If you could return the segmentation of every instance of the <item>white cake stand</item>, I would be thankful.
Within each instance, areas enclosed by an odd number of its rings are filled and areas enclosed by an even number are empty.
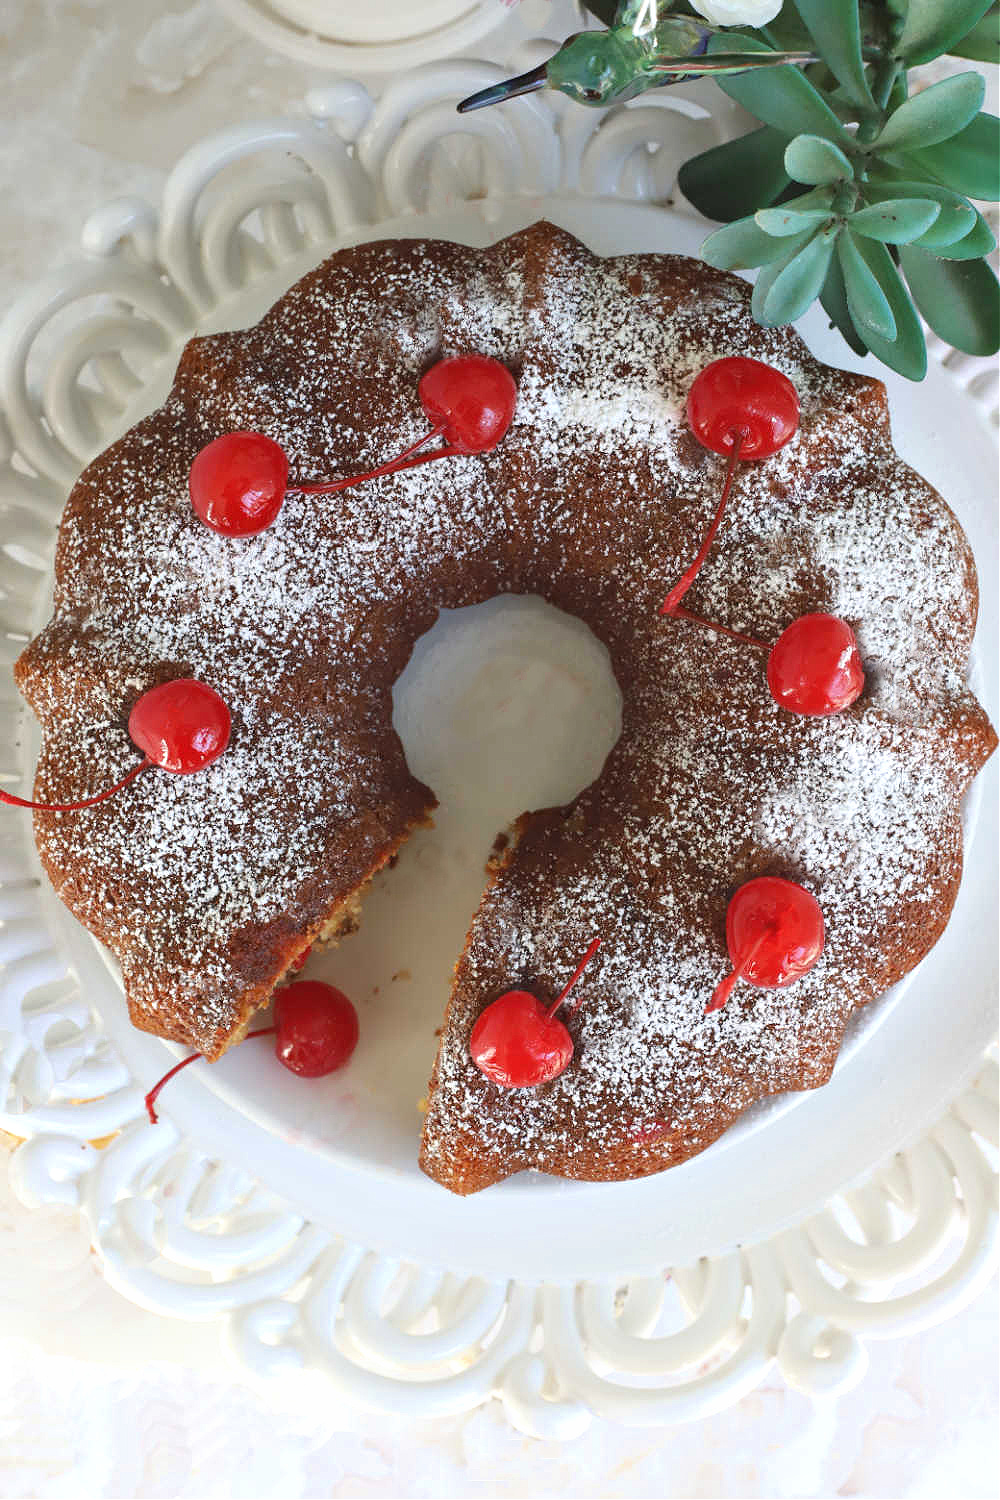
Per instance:
[[[521,0],[513,5],[504,0],[378,0],[376,6],[357,5],[356,0],[215,0],[223,14],[265,46],[313,67],[323,67],[353,76],[402,75],[422,63],[463,54],[475,46],[489,45],[491,52],[505,51],[528,39],[544,34],[554,39],[549,52],[568,35],[598,24],[577,0]]]
[[[459,775],[439,839],[416,840],[367,906],[363,931],[321,968],[356,995],[382,991],[363,1016],[365,1042],[346,1073],[315,1087],[282,1075],[265,1048],[244,1047],[215,1068],[196,1066],[175,1081],[156,1129],[146,1124],[141,1097],[176,1051],[129,1028],[114,969],[41,881],[28,827],[12,813],[1,864],[0,1127],[25,1140],[12,1159],[15,1187],[26,1202],[79,1204],[109,1281],[133,1301],[176,1318],[227,1320],[238,1356],[262,1372],[315,1365],[356,1402],[420,1416],[465,1409],[496,1395],[523,1431],[569,1437],[596,1413],[638,1425],[692,1419],[740,1398],[777,1360],[787,1379],[811,1393],[843,1389],[865,1370],[864,1338],[901,1334],[945,1316],[990,1275],[995,1238],[995,1068],[983,1059],[995,1025],[996,767],[983,776],[967,816],[968,870],[949,930],[905,990],[885,998],[856,1028],[828,1087],[760,1108],[703,1156],[653,1180],[599,1187],[525,1176],[470,1200],[455,1200],[416,1171],[417,1113],[443,997],[440,970],[458,943],[420,915],[421,892],[441,890],[439,906],[468,919],[494,805]],[[601,251],[696,249],[705,228],[691,215],[644,205],[670,196],[678,163],[725,130],[685,95],[600,116],[535,99],[459,121],[453,101],[502,73],[486,63],[445,63],[420,70],[373,101],[360,85],[342,81],[310,99],[310,117],[235,129],[194,149],[169,177],[160,214],[131,199],[95,214],[84,231],[88,259],[41,281],[0,328],[0,386],[6,418],[0,636],[7,663],[47,614],[51,549],[66,491],[82,464],[161,398],[181,344],[194,330],[246,324],[333,246],[385,235],[441,234],[478,245],[547,215]],[[537,718],[555,695],[581,740],[613,732],[614,693],[589,636],[528,606],[448,621],[420,651],[396,702],[408,749],[448,767],[446,748],[489,670],[522,678],[518,710]],[[995,681],[996,523],[990,506],[996,458],[979,364],[949,356],[919,388],[888,377],[898,448],[957,508],[980,560],[983,603],[978,691]],[[35,748],[8,679],[0,771],[13,786],[29,784]],[[820,357],[856,365],[817,318],[802,330]],[[557,746],[552,741],[509,795],[546,778]],[[565,753],[565,775],[586,776],[586,758]],[[444,685],[450,719],[435,731]]]

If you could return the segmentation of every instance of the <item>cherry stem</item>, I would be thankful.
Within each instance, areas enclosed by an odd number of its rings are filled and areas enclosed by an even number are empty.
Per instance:
[[[735,640],[761,650],[770,652],[772,646],[758,638],[739,632],[694,613],[681,606],[676,606],[671,612],[673,616],[690,621],[710,630],[723,634]]]
[[[602,942],[600,938],[594,938],[570,979],[561,992],[545,1013],[546,1018],[550,1020],[578,981]],[[575,1013],[582,1001],[578,1000],[568,1013],[571,1017]]]
[[[194,1052],[179,1062],[165,1074],[160,1079],[147,1094],[144,1101],[149,1120],[153,1124],[159,1123],[155,1107],[155,1102],[164,1086],[174,1077],[193,1062],[205,1059],[203,1054]],[[243,1040],[274,1034],[277,1029],[274,1025],[249,1032]]]
[[[722,520],[729,497],[742,446],[748,434],[742,430],[733,432],[734,443],[728,461],[721,497],[713,521],[693,562],[670,591],[660,610],[660,614],[677,615],[680,601],[693,583],[706,558]]]
[[[417,450],[444,432],[446,423],[440,423],[429,432],[412,444],[394,459],[364,473],[318,484],[290,485],[289,490],[311,495],[337,492],[371,479],[377,478],[399,470],[413,467],[442,457],[456,454],[459,450],[449,445],[429,453],[417,455]]]
[[[69,803],[54,804],[22,799],[0,789],[0,802],[17,807],[36,810],[59,812],[79,811],[92,807],[105,801],[127,785],[143,771],[155,764],[150,758],[146,757],[122,779],[101,793],[91,798]]]
[[[712,1013],[725,1005],[737,983],[743,978],[748,967],[771,932],[771,926],[766,926],[755,942],[732,971],[716,988],[710,1001],[705,1008],[705,1014]]]

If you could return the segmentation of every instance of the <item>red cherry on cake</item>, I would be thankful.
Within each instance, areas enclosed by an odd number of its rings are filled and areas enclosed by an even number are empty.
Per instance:
[[[487,1078],[505,1088],[531,1087],[558,1077],[570,1063],[574,1049],[569,1031],[559,1019],[549,1014],[549,1008],[528,991],[511,991],[502,995],[486,1009],[477,1021],[470,1039],[470,1050],[474,1063]]]
[[[508,369],[497,360],[477,353],[440,359],[426,371],[418,383],[418,397],[432,429],[393,458],[367,472],[317,484],[288,484],[289,463],[279,444],[257,432],[228,433],[214,440],[199,452],[190,468],[189,489],[194,510],[209,527],[227,536],[253,536],[274,523],[288,489],[306,494],[327,494],[346,490],[365,481],[449,456],[482,454],[491,451],[503,439],[513,419],[517,397],[517,386]],[[423,454],[417,451],[438,436],[446,445]]]
[[[845,621],[828,613],[818,612],[799,617],[788,626],[772,648],[762,641],[681,609],[676,612],[680,617],[768,653],[766,680],[771,696],[778,705],[789,712],[805,716],[829,716],[852,705],[864,689],[865,675],[854,631]]]
[[[707,1014],[725,1005],[740,979],[758,988],[780,988],[789,985],[809,972],[822,954],[824,943],[824,926],[822,912],[814,896],[799,884],[781,878],[768,876],[752,879],[737,890],[728,904],[726,922],[727,946],[733,970],[717,987],[706,1009]]]
[[[852,705],[864,690],[865,676],[855,634],[846,621],[827,613],[812,613],[800,617],[787,627],[773,647],[754,637],[741,633],[680,608],[676,612],[679,617],[768,653],[766,679],[769,691],[777,704],[789,712],[806,716],[829,716]]]
[[[489,1080],[503,1088],[533,1087],[562,1075],[572,1058],[574,1047],[569,1031],[555,1014],[579,979],[600,945],[600,939],[594,939],[569,981],[554,1001],[546,1005],[530,992],[519,990],[507,992],[487,1006],[476,1022],[470,1037],[470,1054],[475,1065]],[[569,1013],[573,1014],[580,1004],[578,1000]]]
[[[193,461],[189,476],[189,493],[194,510],[205,524],[220,534],[231,536],[252,536],[268,528],[277,517],[286,492],[289,468],[287,457],[279,444],[257,431],[238,431],[224,434],[202,448]]]
[[[419,380],[418,395],[425,415],[433,425],[430,431],[393,459],[365,473],[321,484],[292,486],[306,494],[331,493],[352,487],[368,479],[454,455],[477,455],[492,451],[504,437],[513,419],[517,397],[517,386],[508,369],[497,360],[479,353],[442,359],[430,367]],[[444,438],[446,446],[421,454],[415,452],[438,435]]]
[[[799,422],[799,401],[794,385],[781,372],[763,362],[745,357],[726,357],[708,364],[694,380],[688,394],[687,415],[692,431],[704,446],[728,459],[721,497],[714,517],[694,561],[671,590],[659,611],[700,625],[768,653],[767,684],[776,702],[790,712],[816,716],[837,712],[854,702],[864,687],[864,674],[854,632],[845,622],[832,615],[819,613],[802,616],[789,626],[772,648],[760,640],[688,611],[680,602],[702,568],[720,526],[739,460],[769,458],[794,436]]]
[[[279,991],[275,999],[276,1055],[286,1068],[304,1077],[324,1076],[342,1067],[354,1052],[359,1036],[358,1017],[352,1003],[338,988],[319,981],[298,981]]]
[[[458,453],[479,454],[490,451],[500,443],[512,423],[517,399],[517,386],[508,369],[496,359],[478,354],[444,358],[429,368],[419,381],[418,394],[425,414]]]
[[[359,1035],[358,1015],[349,999],[337,987],[318,981],[298,981],[279,991],[275,997],[275,1024],[248,1033],[246,1040],[266,1036],[275,1036],[275,1055],[286,1068],[302,1077],[314,1078],[327,1075],[342,1068],[354,1053]],[[183,1069],[202,1058],[201,1053],[193,1053],[168,1071],[145,1096],[145,1106],[151,1123],[157,1123],[155,1102],[164,1086]]]
[[[768,686],[775,701],[792,712],[812,716],[830,715],[850,706],[863,690],[865,678],[855,635],[845,621],[826,613],[811,613],[798,618],[785,630],[771,649],[766,670]]]
[[[173,774],[188,774],[203,769],[219,757],[229,744],[231,718],[227,705],[213,689],[194,679],[175,679],[150,690],[138,699],[129,716],[128,727],[130,737],[151,763]]]
[[[228,745],[231,726],[230,713],[224,701],[212,688],[194,679],[176,679],[151,689],[137,700],[129,715],[128,730],[133,743],[144,753],[144,759],[119,781],[96,796],[76,802],[55,804],[31,801],[0,791],[0,801],[15,806],[47,811],[78,811],[94,806],[108,799],[146,769],[154,767],[179,775],[190,774],[206,767],[219,757]]]
[[[706,448],[729,459],[717,511],[695,559],[670,592],[661,609],[661,614],[681,614],[680,601],[696,579],[718,531],[730,494],[738,461],[770,457],[794,437],[799,421],[799,400],[794,384],[779,371],[759,360],[739,356],[719,359],[706,366],[695,379],[688,393],[687,414],[692,432]]]
[[[741,460],[767,458],[780,450],[794,435],[798,428],[800,412],[798,395],[794,385],[785,375],[765,362],[742,356],[732,356],[713,361],[700,372],[690,387],[687,400],[687,416],[690,427],[702,445],[721,456],[728,456],[739,444]]]

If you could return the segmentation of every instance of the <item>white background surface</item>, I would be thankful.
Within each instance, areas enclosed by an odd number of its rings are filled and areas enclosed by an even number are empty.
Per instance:
[[[642,1434],[599,1423],[567,1450],[513,1434],[497,1409],[408,1427],[346,1411],[319,1382],[256,1387],[230,1369],[213,1328],[169,1323],[126,1304],[104,1286],[73,1217],[53,1209],[29,1215],[12,1201],[4,1183],[0,1192],[0,1493],[6,1496],[433,1496],[570,1494],[604,1496],[991,1496],[996,1494],[996,1290],[943,1327],[910,1340],[871,1345],[872,1367],[863,1385],[838,1403],[812,1404],[772,1381],[726,1413],[689,1427]],[[164,170],[186,147],[223,124],[293,109],[306,88],[324,76],[268,54],[233,30],[206,0],[0,0],[3,98],[0,132],[0,301],[4,305],[44,269],[68,257],[66,239],[95,204],[122,191],[157,195]],[[94,1365],[92,1355],[112,1321],[116,1363]]]

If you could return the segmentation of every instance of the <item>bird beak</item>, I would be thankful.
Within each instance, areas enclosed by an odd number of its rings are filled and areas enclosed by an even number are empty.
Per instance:
[[[544,88],[547,82],[546,64],[542,64],[523,74],[488,87],[466,98],[457,105],[458,113],[466,113]]]

